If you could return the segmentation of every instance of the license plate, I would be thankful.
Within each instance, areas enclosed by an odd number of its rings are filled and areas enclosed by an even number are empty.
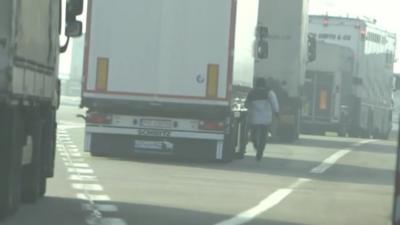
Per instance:
[[[151,141],[139,140],[135,140],[134,143],[134,148],[135,152],[143,152],[152,153],[150,152],[159,153],[172,153],[174,146],[174,144],[170,142],[166,141]]]
[[[172,121],[168,120],[163,120],[147,119],[143,119],[140,121],[140,125],[143,127],[150,128],[158,128],[165,129],[172,128]]]

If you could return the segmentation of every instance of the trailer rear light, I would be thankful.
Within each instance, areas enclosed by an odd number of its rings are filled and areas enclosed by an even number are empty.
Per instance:
[[[88,123],[99,124],[111,124],[112,120],[112,116],[110,115],[103,114],[97,113],[89,113],[87,117],[87,121]]]
[[[320,90],[319,107],[320,110],[327,110],[328,108],[328,91],[324,89]]]
[[[199,129],[202,130],[208,130],[223,131],[224,129],[224,124],[223,122],[213,121],[200,121],[199,125]]]
[[[106,58],[99,57],[97,60],[97,65],[96,84],[96,91],[104,92],[107,91],[108,82],[109,64],[109,60],[110,59]]]

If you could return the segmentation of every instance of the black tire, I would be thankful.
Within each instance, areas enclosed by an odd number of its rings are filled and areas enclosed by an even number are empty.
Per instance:
[[[40,198],[41,194],[43,188],[41,187],[44,179],[42,159],[42,141],[43,127],[42,122],[39,115],[36,113],[31,119],[31,125],[29,131],[32,138],[33,146],[33,151],[32,162],[28,165],[24,166],[23,170],[22,189],[22,198],[23,202],[28,203],[34,203]]]
[[[355,138],[359,138],[361,137],[361,133],[362,133],[360,128],[351,128],[348,134],[350,136],[348,137]]]
[[[50,108],[44,108],[44,113],[42,116],[46,122],[43,123],[42,144],[42,174],[40,182],[40,186],[39,197],[43,197],[45,195],[47,188],[47,178],[54,176],[54,166],[56,147],[56,136],[57,124],[53,121],[55,121],[55,113],[54,109]]]
[[[225,135],[225,139],[223,148],[223,152],[222,161],[225,162],[230,162],[234,160],[235,158],[235,149],[232,135]]]
[[[343,124],[341,122],[337,129],[337,133],[338,137],[346,137],[346,126]]]
[[[338,131],[340,132],[337,132],[338,137],[346,137],[346,133],[342,131]]]
[[[39,196],[40,198],[45,196],[47,189],[47,178],[44,176],[42,176],[40,182]]]
[[[364,128],[361,132],[361,138],[366,139],[370,139],[371,137],[371,132],[369,130],[365,129]]]
[[[0,129],[0,220],[1,220],[15,212],[19,205],[21,196],[21,182],[20,184],[22,166],[21,163],[23,139],[24,134],[23,131],[23,126],[21,114],[19,110],[6,108],[0,110],[0,124],[5,127],[10,129]]]
[[[389,131],[387,132],[386,132],[383,134],[379,135],[378,139],[383,140],[389,140],[391,132]]]

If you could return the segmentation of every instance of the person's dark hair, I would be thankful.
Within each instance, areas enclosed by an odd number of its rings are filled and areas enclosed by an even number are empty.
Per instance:
[[[259,77],[255,79],[255,85],[253,85],[257,88],[265,88],[266,86],[266,80],[264,78],[260,77]]]

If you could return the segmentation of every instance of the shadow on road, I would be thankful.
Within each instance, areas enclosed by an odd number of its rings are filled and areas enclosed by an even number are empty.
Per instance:
[[[205,162],[186,162],[175,160],[157,159],[153,158],[129,159],[109,159],[112,160],[119,160],[137,162],[137,163],[161,165],[174,167],[178,166],[184,169],[197,168],[211,170],[216,170],[236,173],[253,173],[263,175],[283,176],[297,178],[307,178],[324,181],[361,184],[382,185],[393,185],[394,170],[377,168],[373,168],[361,166],[347,165],[338,163],[333,166],[324,173],[322,174],[313,174],[309,172],[322,162],[281,158],[264,158],[261,163],[256,162],[254,156],[246,156],[243,160],[239,160],[229,163]]]
[[[354,140],[343,138],[333,138],[313,136],[302,136],[301,140],[298,141],[292,144],[286,145],[287,146],[300,147],[304,147],[317,148],[322,150],[327,149],[325,150],[339,149],[352,148],[352,146],[355,142]],[[376,142],[366,144],[356,148],[357,151],[361,151],[379,153],[387,153],[391,154],[395,153],[396,146],[395,142],[384,141],[376,140]]]
[[[229,219],[234,215],[225,215],[216,213],[208,212],[204,212],[192,210],[167,207],[150,205],[137,204],[115,203],[120,209],[121,215],[130,215],[124,218],[128,224],[153,225],[213,225],[225,220]],[[271,220],[260,218],[256,218],[249,224],[254,225],[306,225],[299,223],[294,223],[282,221]]]
[[[62,198],[56,197],[45,197],[36,203],[32,205],[22,205],[17,213],[4,221],[0,222],[1,225],[87,225],[86,220],[86,215],[82,211],[81,205],[82,201],[77,199]]]
[[[97,202],[97,204],[111,204],[117,206],[118,211],[110,213],[102,213],[102,218],[119,218],[123,220],[128,224],[147,225],[212,225],[230,218],[234,215],[228,215],[184,209],[175,208],[160,206],[118,202]],[[82,206],[83,201],[77,199],[73,199],[52,197],[46,197],[34,205],[23,205],[17,213],[5,221],[0,222],[1,225],[86,225],[89,223],[86,222],[90,215],[90,211],[83,211]],[[270,220],[257,218],[250,223],[253,225],[306,225],[304,224]]]
[[[131,161],[148,164],[153,164],[169,166],[180,166],[184,169],[185,167],[190,168],[198,168],[212,170],[217,170],[242,173],[252,173],[264,175],[272,175],[298,178],[299,177],[308,178],[325,181],[362,184],[383,185],[393,185],[393,180],[394,172],[390,169],[375,168],[366,166],[361,166],[341,164],[340,161],[322,174],[313,174],[309,172],[321,163],[321,161],[313,161],[296,159],[291,156],[287,158],[283,157],[266,157],[261,163],[257,163],[253,157],[248,156],[241,160],[234,161],[230,163],[205,162],[169,159],[162,157],[150,156],[152,157],[128,158],[109,158],[109,160],[127,161]],[[324,148],[333,148],[342,149],[350,147],[354,141],[343,139],[325,140],[327,139],[314,138],[310,136],[292,145],[293,146],[313,147],[320,148],[322,152]],[[395,153],[395,147],[385,143],[371,143],[353,148],[353,152],[365,152],[390,154]],[[384,164],[391,162],[381,162]],[[286,147],[291,145],[285,145]]]

